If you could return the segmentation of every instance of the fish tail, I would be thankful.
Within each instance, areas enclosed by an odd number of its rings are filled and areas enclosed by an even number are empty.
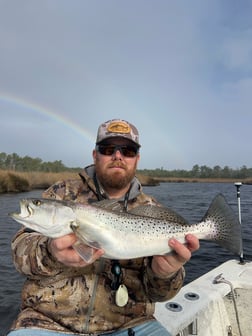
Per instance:
[[[241,225],[237,216],[231,207],[230,207],[225,198],[222,194],[218,194],[213,200],[202,221],[209,221],[214,224],[214,233],[211,239],[221,246],[227,249],[235,254],[240,255],[242,251],[242,236]]]

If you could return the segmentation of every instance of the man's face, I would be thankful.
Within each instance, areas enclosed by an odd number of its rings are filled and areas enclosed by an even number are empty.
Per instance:
[[[105,190],[110,188],[119,190],[128,186],[131,182],[135,175],[136,170],[138,161],[140,156],[137,150],[137,146],[132,143],[132,142],[122,138],[113,138],[107,140],[103,142],[101,148],[93,151],[93,157],[96,168],[96,173],[99,180],[102,184]],[[121,146],[130,146],[125,148],[125,156],[123,152],[124,149],[120,150],[120,145]],[[127,155],[128,149],[131,154],[132,152],[133,157],[128,157]],[[114,150],[113,146],[119,146],[119,147]],[[133,154],[135,149],[136,155]],[[101,152],[105,153],[107,154],[102,154]],[[108,151],[108,147],[110,147]]]

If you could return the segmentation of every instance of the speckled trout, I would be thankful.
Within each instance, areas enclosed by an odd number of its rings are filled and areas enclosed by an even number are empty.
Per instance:
[[[149,205],[141,205],[127,212],[123,211],[119,203],[112,200],[107,200],[87,205],[72,202],[43,199],[24,199],[20,201],[20,213],[10,214],[13,219],[30,229],[52,238],[59,237],[74,232],[81,243],[96,249],[100,248],[105,251],[104,257],[112,259],[127,259],[157,255],[165,255],[172,251],[168,244],[168,239],[173,237],[185,244],[185,234],[192,233],[200,239],[213,241],[234,253],[239,255],[241,251],[241,227],[238,218],[226,201],[223,195],[218,194],[214,199],[205,215],[198,224],[190,224],[181,216],[169,208]],[[79,254],[84,254],[79,247]]]

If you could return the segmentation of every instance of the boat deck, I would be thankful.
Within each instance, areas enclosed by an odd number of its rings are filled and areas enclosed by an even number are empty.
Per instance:
[[[155,316],[169,331],[174,336],[180,335],[183,336],[193,335],[206,336],[252,336],[252,330],[251,320],[252,312],[252,262],[248,262],[241,264],[236,260],[231,260],[226,262],[183,287],[179,293],[171,300],[163,303],[157,303],[156,306]]]

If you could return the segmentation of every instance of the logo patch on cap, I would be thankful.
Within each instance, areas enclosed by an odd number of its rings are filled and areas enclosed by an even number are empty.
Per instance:
[[[113,133],[118,133],[127,134],[131,132],[131,130],[130,126],[126,123],[122,121],[115,121],[110,123],[107,128],[107,131]]]

